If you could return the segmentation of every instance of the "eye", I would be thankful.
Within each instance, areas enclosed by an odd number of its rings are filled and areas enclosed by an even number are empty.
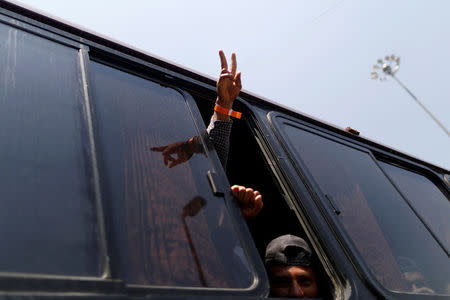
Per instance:
[[[276,279],[272,280],[272,285],[278,287],[282,288],[286,287],[289,287],[291,283],[291,281],[286,279]]]
[[[302,280],[299,284],[304,287],[308,287],[312,285],[312,280],[306,279],[307,280]]]

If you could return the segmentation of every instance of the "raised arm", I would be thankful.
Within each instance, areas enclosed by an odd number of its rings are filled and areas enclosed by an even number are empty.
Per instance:
[[[232,109],[233,104],[235,99],[238,95],[242,87],[241,80],[241,72],[236,73],[237,65],[236,55],[232,52],[231,59],[231,68],[228,70],[228,64],[224,53],[221,49],[219,52],[221,66],[221,70],[219,78],[216,84],[217,94],[216,102],[215,104],[219,106],[220,111]],[[226,168],[229,149],[229,141],[231,132],[232,122],[228,114],[221,113],[215,109],[207,130],[209,137],[213,144],[216,150],[223,167]]]
[[[227,110],[231,110],[235,99],[238,95],[242,87],[241,80],[241,72],[236,72],[237,64],[236,55],[232,52],[231,59],[231,68],[228,70],[228,64],[224,53],[221,49],[219,53],[221,64],[221,70],[219,78],[216,85],[217,93],[216,105],[223,109]],[[219,112],[215,109],[213,116],[207,130],[210,138],[213,143],[224,168],[226,168],[226,164],[228,156],[229,146],[229,141],[232,123],[228,114],[224,114]],[[249,219],[258,215],[263,207],[262,196],[259,192],[252,189],[237,185],[232,185],[231,190],[232,194],[237,200],[244,218]]]

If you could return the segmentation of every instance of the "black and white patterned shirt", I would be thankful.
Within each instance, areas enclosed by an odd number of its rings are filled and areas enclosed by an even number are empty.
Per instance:
[[[210,123],[207,129],[207,131],[209,138],[213,144],[224,169],[225,169],[227,164],[228,156],[230,141],[230,137],[232,126],[233,120],[225,121],[215,119],[214,114],[211,118]]]

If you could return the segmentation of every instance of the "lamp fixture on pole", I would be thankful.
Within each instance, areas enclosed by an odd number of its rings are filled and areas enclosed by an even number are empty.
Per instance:
[[[450,132],[425,106],[394,74],[399,70],[400,66],[400,58],[394,55],[390,56],[385,56],[384,60],[380,59],[377,60],[377,64],[373,66],[373,70],[371,74],[371,78],[375,80],[385,81],[389,75],[390,76],[397,81],[398,84],[405,89],[408,93],[415,101],[441,128],[448,136],[450,136]]]

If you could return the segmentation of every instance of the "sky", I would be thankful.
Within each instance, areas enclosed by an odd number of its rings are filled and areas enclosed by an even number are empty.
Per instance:
[[[396,1],[380,0],[367,1],[353,0],[226,1],[114,0],[23,0],[17,1],[78,25],[201,73],[216,78],[220,68],[218,50],[223,49],[228,56],[233,52],[237,54],[238,68],[242,73],[243,89],[342,128],[349,126],[360,131],[362,136],[450,170],[450,138],[414,101],[408,93],[391,78],[382,82],[371,79],[371,72],[378,59],[393,54],[400,57],[400,70],[395,74],[440,121],[449,131],[450,127],[450,20],[450,1],[442,0],[419,1],[401,0]]]

